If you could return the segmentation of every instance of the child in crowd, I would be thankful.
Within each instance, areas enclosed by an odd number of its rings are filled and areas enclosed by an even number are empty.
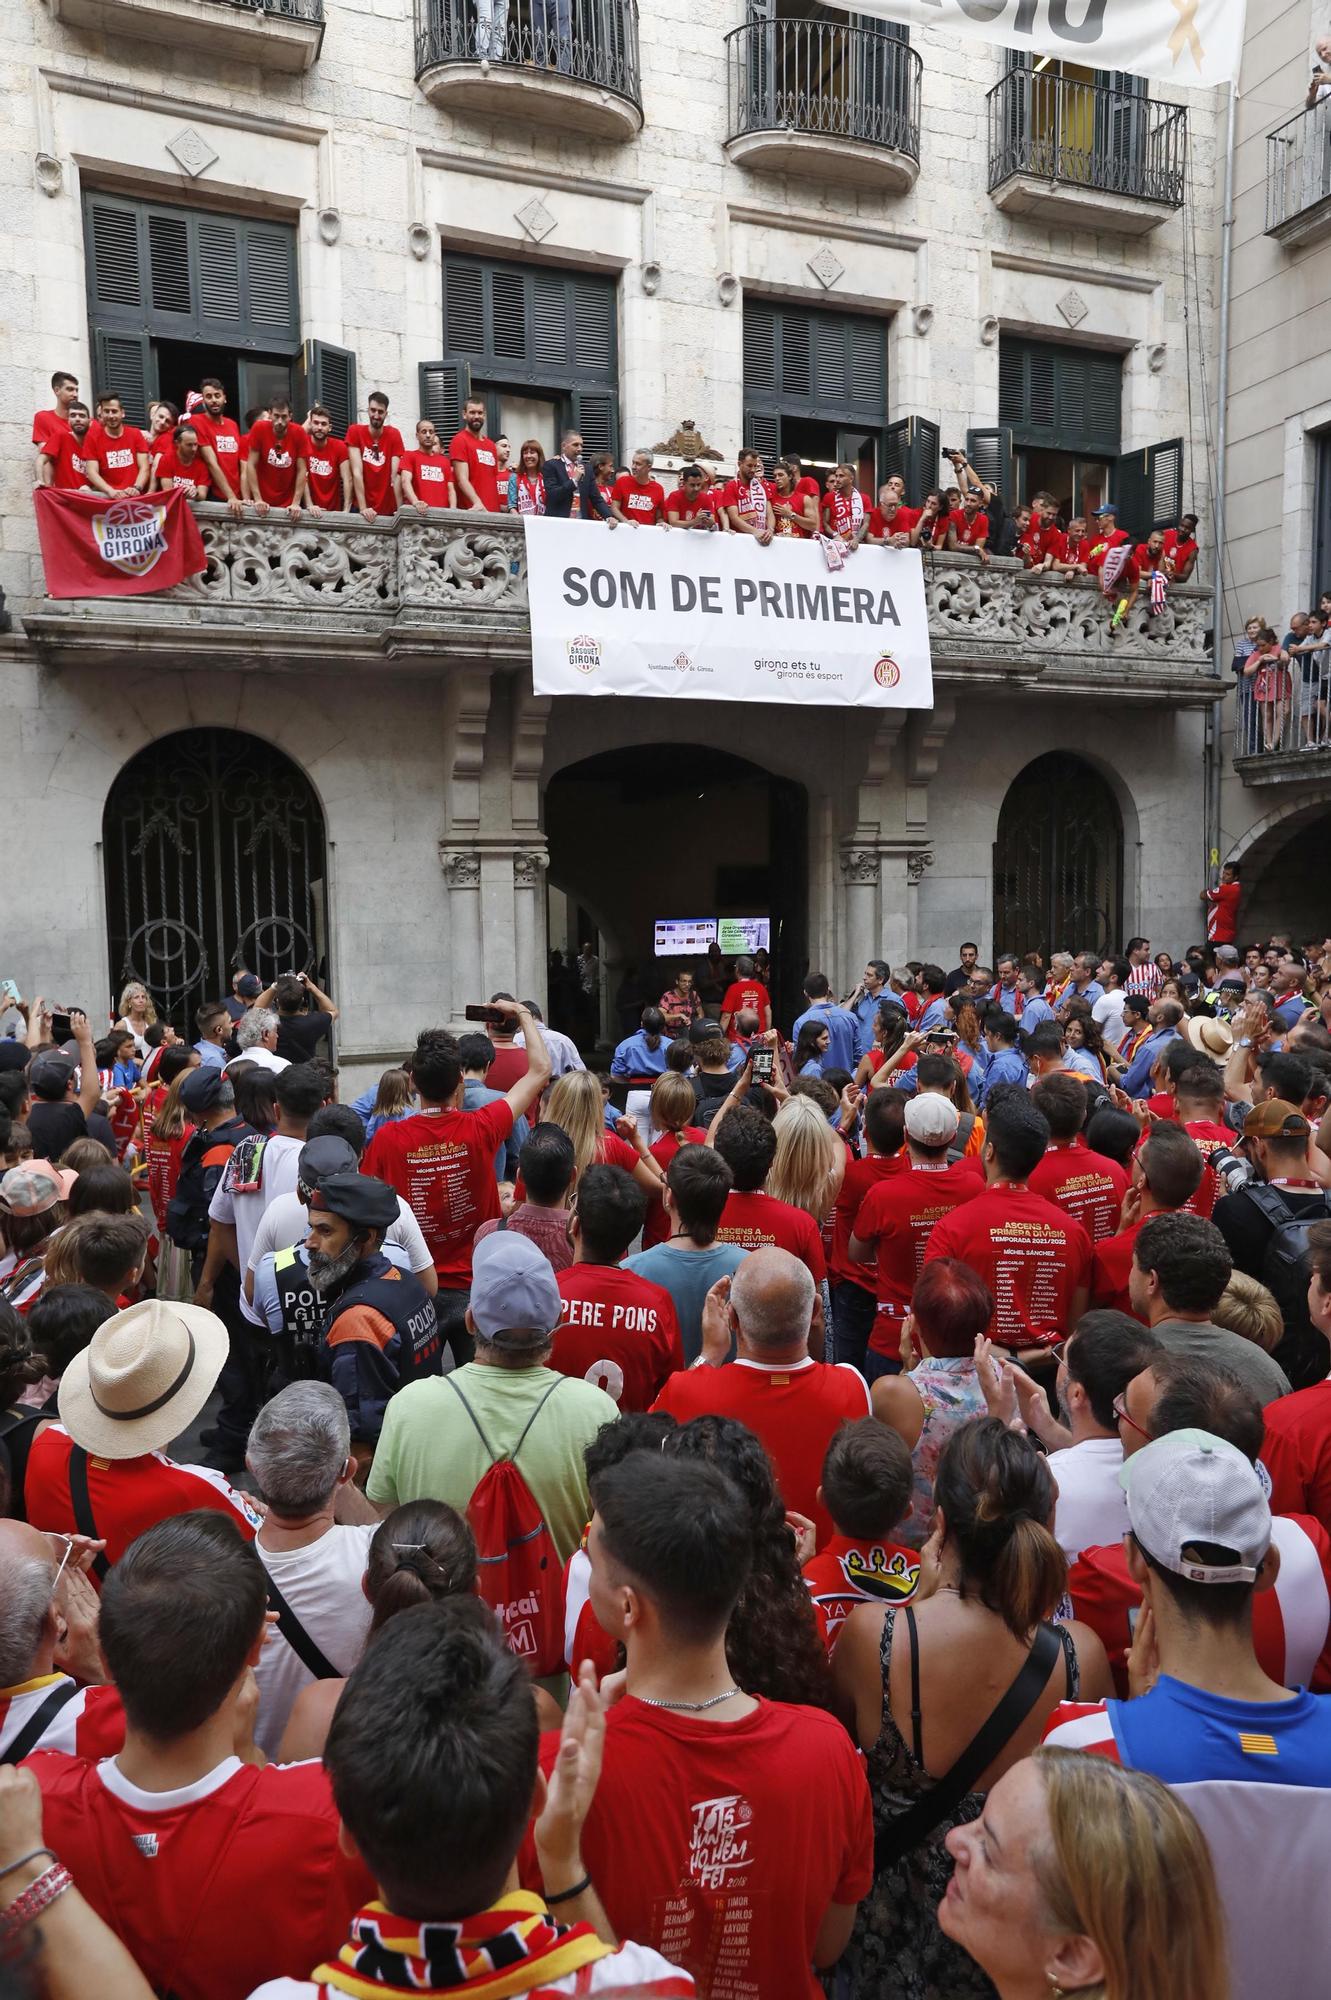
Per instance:
[[[803,1565],[803,1576],[812,1596],[820,1633],[831,1655],[842,1624],[859,1601],[880,1601],[898,1605],[912,1597],[919,1581],[922,1554],[888,1540],[891,1531],[910,1510],[913,1477],[911,1455],[898,1433],[868,1416],[843,1424],[826,1449],[818,1497],[831,1516],[835,1533],[822,1550]]]

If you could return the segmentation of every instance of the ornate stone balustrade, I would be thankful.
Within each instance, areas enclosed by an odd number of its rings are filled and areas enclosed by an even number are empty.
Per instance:
[[[198,509],[209,567],[198,577],[161,595],[36,603],[24,615],[24,629],[52,665],[94,660],[283,668],[386,664],[437,673],[454,662],[520,663],[529,653],[525,539],[521,520],[459,513],[407,514],[371,527],[352,516],[233,518],[219,506]],[[1199,701],[1215,693],[1205,640],[1209,595],[1192,586],[1175,588],[1162,615],[1151,617],[1144,597],[1121,631],[1111,634],[1106,601],[1087,579],[1028,575],[1015,562],[956,556],[924,558],[935,680],[950,686],[1012,683],[1049,689],[1110,688],[1127,698]],[[866,548],[854,560],[871,565],[875,551]]]

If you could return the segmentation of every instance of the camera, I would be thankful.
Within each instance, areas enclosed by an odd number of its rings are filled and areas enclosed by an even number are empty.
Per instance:
[[[943,456],[950,460],[961,459],[965,459],[966,455],[964,451],[959,448],[944,448],[943,452]]]

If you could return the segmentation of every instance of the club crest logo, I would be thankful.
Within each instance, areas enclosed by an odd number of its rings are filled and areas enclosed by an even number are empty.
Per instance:
[[[894,688],[900,683],[901,673],[899,665],[889,653],[878,658],[873,670],[873,675],[877,684],[885,688]]]
[[[127,575],[138,577],[148,574],[168,548],[164,532],[166,503],[137,498],[119,500],[91,519],[93,534],[103,559],[112,567]]]
[[[579,672],[589,675],[598,670],[601,663],[601,649],[599,640],[586,635],[580,635],[566,640],[568,663]]]

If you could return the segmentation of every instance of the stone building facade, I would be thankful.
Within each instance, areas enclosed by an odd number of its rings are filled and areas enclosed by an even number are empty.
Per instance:
[[[343,1059],[369,1065],[495,985],[541,993],[547,946],[591,920],[611,968],[649,952],[652,916],[771,907],[782,923],[788,979],[813,961],[844,981],[871,951],[947,958],[963,935],[997,946],[1148,931],[1181,949],[1195,934],[1202,856],[1202,717],[1215,688],[1200,587],[1112,640],[1093,591],[961,557],[929,561],[937,702],[929,714],[806,711],[532,697],[521,527],[511,522],[292,527],[206,515],[209,574],[169,598],[55,604],[45,599],[27,486],[29,420],[55,367],[143,396],[225,371],[235,409],[289,380],[297,400],[386,393],[405,432],[422,406],[449,420],[467,379],[489,397],[492,423],[550,438],[567,418],[620,456],[646,444],[668,468],[702,443],[729,467],[742,439],[934,483],[940,444],[968,444],[1009,490],[1129,498],[1138,525],[1204,499],[1204,380],[1214,380],[1216,101],[1053,65],[1035,74],[970,41],[898,37],[803,0],[662,9],[609,0],[519,0],[477,11],[468,0],[12,0],[4,54],[5,330],[0,574],[16,624],[1,657],[0,779],[31,858],[5,886],[2,929],[16,976],[73,997],[113,992],[126,968],[221,985],[238,950],[319,963],[343,1009]],[[165,779],[177,733],[209,802],[190,835]],[[646,908],[644,883],[666,847],[679,909]],[[235,902],[222,853],[271,884]],[[316,813],[319,837],[292,862],[291,821]]]

